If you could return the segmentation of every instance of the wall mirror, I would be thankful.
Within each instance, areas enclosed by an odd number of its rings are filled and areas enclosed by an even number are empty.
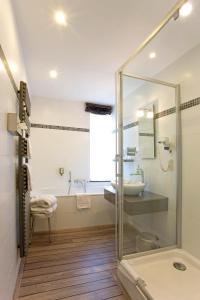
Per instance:
[[[142,159],[154,159],[155,157],[155,137],[154,116],[154,105],[152,104],[148,104],[147,106],[143,107],[137,111],[138,120],[139,142],[139,149],[140,155]]]

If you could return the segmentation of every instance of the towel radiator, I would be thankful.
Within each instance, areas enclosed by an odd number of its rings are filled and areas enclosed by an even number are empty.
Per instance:
[[[26,256],[28,252],[30,231],[30,184],[30,180],[29,176],[30,176],[27,164],[29,159],[28,154],[28,139],[30,135],[30,129],[31,125],[29,119],[31,112],[31,104],[28,91],[27,86],[25,82],[20,82],[20,89],[18,93],[19,105],[19,118],[21,122],[26,124],[26,129],[22,130],[22,135],[19,136],[18,162],[18,169],[19,167],[18,176],[18,185],[19,185],[18,189],[19,193],[18,192],[19,210],[19,237],[20,255],[21,257]]]

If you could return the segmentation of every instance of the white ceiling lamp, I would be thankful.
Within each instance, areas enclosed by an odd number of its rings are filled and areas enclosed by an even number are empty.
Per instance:
[[[138,118],[140,118],[144,116],[144,110],[138,110],[136,114]]]
[[[54,18],[57,24],[61,25],[62,26],[67,26],[67,21],[66,14],[61,10],[57,10],[59,11],[55,11]]]
[[[149,58],[152,59],[156,58],[156,53],[155,52],[151,52],[149,55]]]
[[[56,70],[52,70],[49,72],[49,76],[53,79],[56,79],[58,75],[57,71]]]
[[[191,3],[190,2],[186,2],[180,9],[179,12],[180,16],[185,17],[191,14],[193,7]]]

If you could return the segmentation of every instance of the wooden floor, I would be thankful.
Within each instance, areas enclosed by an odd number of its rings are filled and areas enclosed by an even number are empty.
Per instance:
[[[105,228],[91,229],[89,230],[57,233],[52,235],[52,243],[48,243],[48,237],[46,234],[34,235],[33,239],[25,265],[20,288],[18,294],[18,299],[23,300],[54,300],[59,299],[82,300],[97,300],[104,299],[123,300],[128,299],[123,292],[116,277],[116,263],[115,252],[114,227],[107,227]]]

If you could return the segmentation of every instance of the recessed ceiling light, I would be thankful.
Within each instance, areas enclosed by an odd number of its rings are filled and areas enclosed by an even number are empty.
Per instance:
[[[49,73],[50,77],[54,79],[57,78],[58,74],[56,70],[51,70]]]
[[[156,57],[156,53],[155,52],[152,52],[149,54],[149,58],[152,59]]]
[[[66,14],[61,10],[57,11],[56,11],[54,15],[54,18],[57,23],[62,26],[66,26],[67,24]]]
[[[180,12],[180,16],[186,17],[187,16],[191,13],[193,8],[191,3],[190,2],[186,2],[180,9],[179,14]]]

